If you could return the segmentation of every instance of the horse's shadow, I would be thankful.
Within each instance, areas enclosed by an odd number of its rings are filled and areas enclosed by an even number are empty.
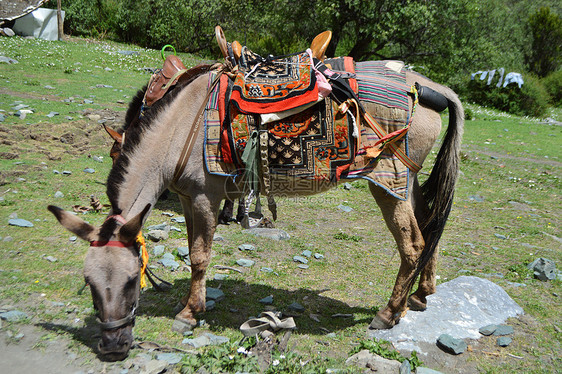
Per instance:
[[[273,296],[273,303],[270,308],[294,317],[297,327],[296,333],[322,335],[344,329],[358,324],[366,327],[377,312],[377,308],[353,307],[341,301],[322,295],[326,290],[319,290],[304,288],[293,290],[282,289],[259,283],[248,283],[242,280],[227,279],[221,281],[211,280],[207,281],[207,286],[221,289],[225,295],[224,299],[216,303],[214,309],[198,315],[198,319],[203,319],[208,322],[208,329],[220,331],[226,328],[237,330],[244,321],[251,317],[256,317],[268,307],[258,301],[268,296]],[[178,301],[188,292],[190,279],[177,279],[169,292],[159,292],[151,289],[141,294],[139,315],[169,317],[171,322],[178,311]],[[289,306],[295,302],[304,307],[303,311],[295,310]]]

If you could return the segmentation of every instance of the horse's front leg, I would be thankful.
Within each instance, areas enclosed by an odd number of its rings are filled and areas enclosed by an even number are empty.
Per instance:
[[[407,297],[412,285],[411,278],[414,273],[417,260],[424,247],[424,241],[415,216],[411,203],[408,201],[401,201],[389,195],[380,188],[370,183],[371,191],[381,209],[385,221],[389,229],[395,238],[400,256],[401,263],[391,297],[386,307],[379,311],[371,323],[369,328],[378,329],[385,329],[393,327],[398,321],[403,313],[406,309]]]
[[[176,315],[175,319],[186,325],[185,328],[192,328],[196,326],[197,322],[195,318],[195,313],[205,312],[206,290],[206,283],[205,274],[210,261],[213,237],[216,227],[216,213],[219,207],[220,201],[216,202],[211,202],[205,195],[200,195],[190,199],[186,198],[181,199],[186,219],[186,223],[188,234],[189,252],[192,272],[189,293],[181,299],[181,304],[185,307]]]

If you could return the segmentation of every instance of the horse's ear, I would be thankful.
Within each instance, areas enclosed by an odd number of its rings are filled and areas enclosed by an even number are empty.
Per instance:
[[[104,124],[103,125],[103,126],[106,131],[111,137],[113,140],[120,144],[122,144],[122,135],[117,132]]]
[[[143,210],[143,211],[130,220],[120,228],[119,233],[119,239],[124,242],[130,242],[134,240],[142,229],[142,225],[144,221],[145,216],[149,211],[151,207],[151,204],[147,204]]]
[[[53,205],[49,205],[48,210],[52,212],[62,226],[82,239],[89,242],[95,239],[95,234],[96,230],[95,227],[89,224],[73,214]]]

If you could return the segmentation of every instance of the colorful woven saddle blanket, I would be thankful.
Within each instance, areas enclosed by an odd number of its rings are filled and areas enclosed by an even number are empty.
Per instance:
[[[267,130],[269,167],[270,173],[307,179],[323,180],[334,184],[341,178],[365,178],[379,185],[393,195],[401,199],[407,199],[407,184],[408,168],[387,148],[375,159],[368,158],[365,151],[380,140],[376,133],[366,125],[356,129],[356,112],[341,113],[334,101],[328,98],[290,117],[261,126],[261,130]],[[253,131],[260,129],[260,117],[256,115],[246,115],[230,98],[229,90],[225,88],[232,84],[228,77],[222,76],[219,88],[213,92],[205,111],[205,158],[208,171],[213,174],[237,176],[244,167],[241,157]],[[408,94],[409,88],[405,83],[405,73],[402,63],[393,61],[380,61],[354,64],[351,59],[326,60],[326,64],[332,69],[351,72],[350,85],[357,91],[360,101],[366,104],[378,123],[389,133],[404,126],[407,122],[409,113]],[[407,136],[400,142],[400,146],[407,154]],[[352,136],[358,131],[357,137]]]
[[[315,76],[312,70],[312,56],[307,52],[300,53],[281,58],[264,58],[244,47],[238,65],[239,70],[232,85],[230,99],[240,113],[253,114],[274,113],[290,109],[314,102],[318,100],[318,89]]]

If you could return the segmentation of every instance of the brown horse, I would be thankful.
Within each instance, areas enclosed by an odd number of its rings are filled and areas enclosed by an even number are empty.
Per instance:
[[[197,115],[207,99],[206,93],[210,82],[209,74],[201,74],[184,83],[156,104],[128,135],[120,155],[107,180],[107,194],[112,206],[112,212],[100,227],[94,227],[68,212],[53,206],[48,207],[63,226],[91,244],[85,261],[84,276],[91,289],[94,306],[101,322],[102,336],[99,346],[100,352],[112,360],[125,357],[132,343],[132,327],[139,296],[139,252],[134,240],[160,194],[168,187],[179,194],[186,220],[192,272],[190,289],[180,301],[184,308],[174,318],[188,329],[196,326],[195,314],[204,311],[206,294],[205,273],[210,261],[211,249],[220,203],[227,195],[232,198],[240,196],[241,190],[232,178],[209,174],[204,164],[204,133],[197,129],[189,162],[175,176],[179,157],[194,126],[198,126]],[[435,292],[436,249],[451,207],[459,166],[459,153],[464,121],[464,112],[457,95],[451,90],[416,73],[406,72],[406,83],[412,85],[417,82],[438,92],[447,99],[449,110],[449,124],[434,166],[428,179],[421,187],[414,172],[409,172],[410,195],[404,202],[390,195],[377,185],[370,183],[370,189],[397,244],[401,262],[391,297],[386,306],[379,311],[370,324],[370,328],[385,329],[394,326],[408,305],[411,309],[422,310],[426,308],[426,296]],[[419,105],[409,132],[410,158],[421,166],[438,138],[441,128],[441,116],[429,107]],[[420,278],[417,290],[407,297],[418,274]],[[273,179],[270,192],[274,195],[280,187]],[[366,102],[363,107],[372,114],[375,107]],[[286,184],[282,193],[287,194]]]

